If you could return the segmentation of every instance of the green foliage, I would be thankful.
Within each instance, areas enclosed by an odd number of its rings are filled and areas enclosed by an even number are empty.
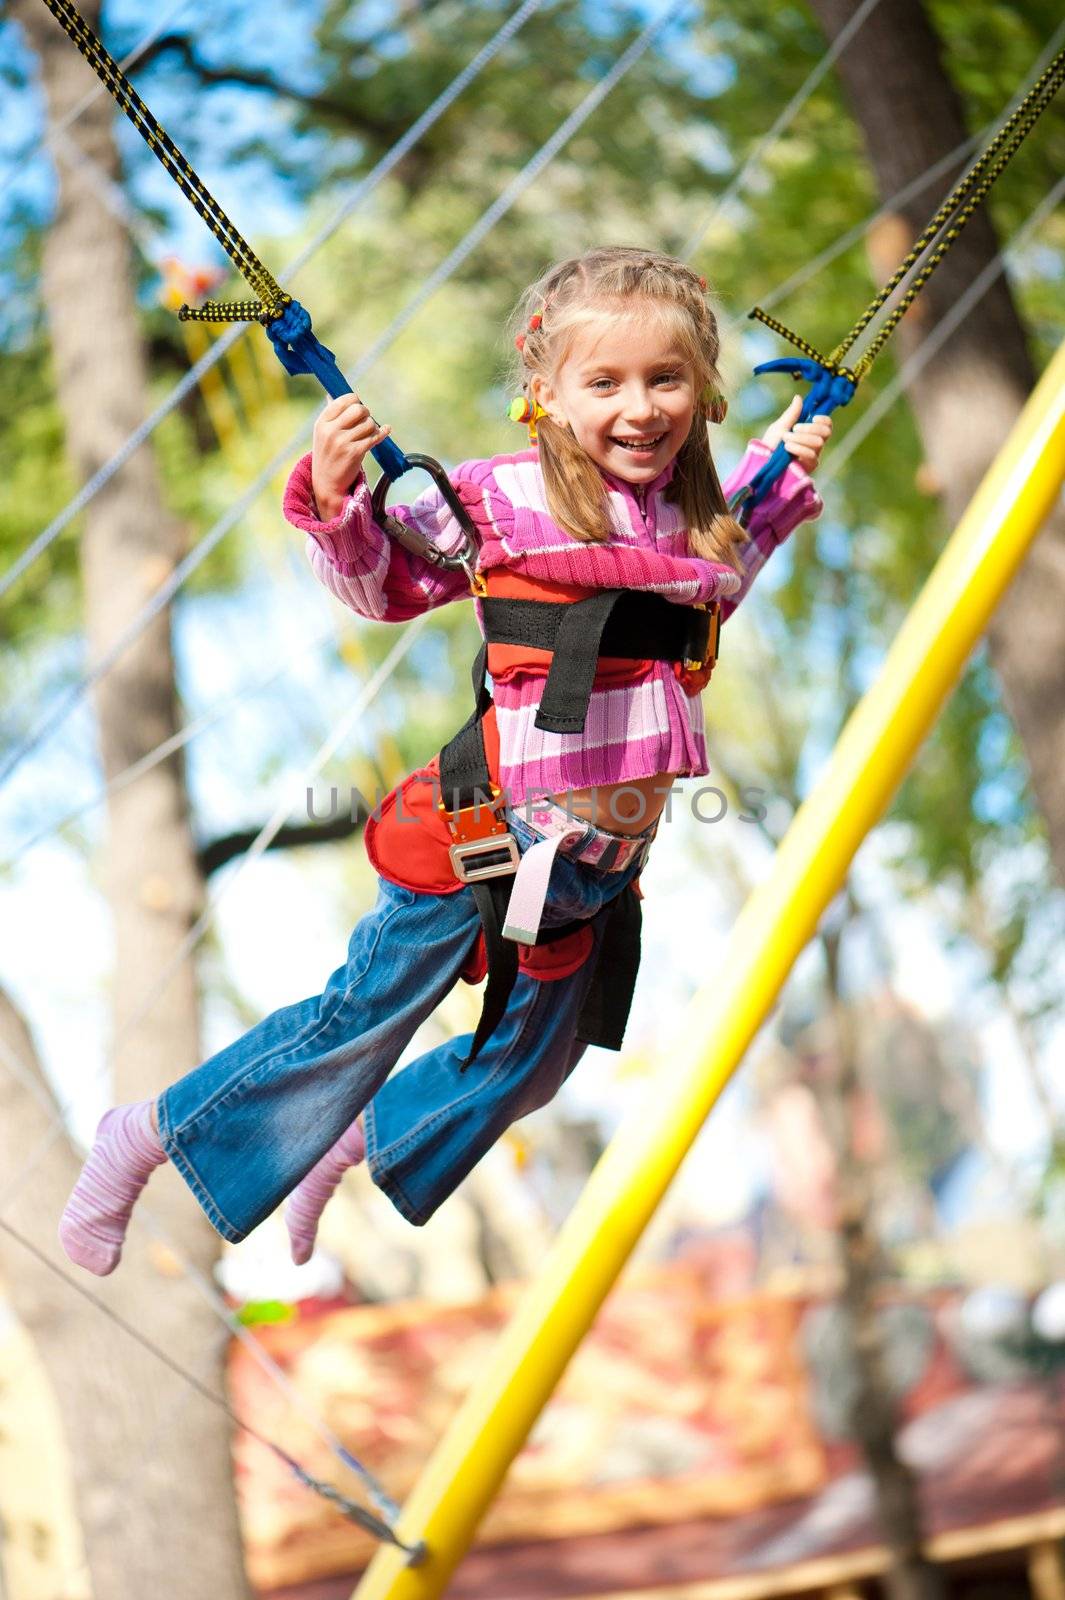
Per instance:
[[[0,570],[8,571],[33,535],[55,515],[75,491],[75,485],[63,461],[63,428],[55,400],[50,360],[42,333],[38,329],[26,345],[10,351],[0,363],[0,459],[5,463],[0,478]],[[78,627],[79,595],[76,574],[76,525],[67,531],[0,603],[0,651],[41,642],[42,627],[61,634]]]

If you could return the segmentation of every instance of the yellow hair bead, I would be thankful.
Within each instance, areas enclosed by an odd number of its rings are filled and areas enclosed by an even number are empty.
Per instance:
[[[507,413],[510,421],[526,424],[529,428],[530,442],[535,442],[537,437],[537,422],[548,413],[538,403],[525,396],[517,396],[510,402]]]

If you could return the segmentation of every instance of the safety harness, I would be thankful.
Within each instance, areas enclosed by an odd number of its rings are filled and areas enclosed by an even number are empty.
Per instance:
[[[481,601],[484,639],[471,670],[475,709],[439,754],[440,811],[452,837],[449,858],[456,877],[473,890],[483,930],[488,975],[482,1010],[463,1070],[470,1065],[501,1019],[518,974],[518,942],[504,935],[507,906],[522,852],[506,818],[507,799],[490,772],[482,721],[493,703],[486,682],[489,645],[518,645],[550,653],[550,663],[534,727],[559,734],[580,734],[584,729],[600,657],[680,662],[686,670],[710,671],[717,658],[720,630],[720,603],[681,606],[656,595],[621,589],[603,589],[582,600],[524,599],[491,595],[492,573],[474,572],[472,590]],[[640,961],[640,900],[631,883],[597,915],[603,926],[577,1028],[578,1040],[620,1050]],[[553,943],[586,925],[574,921],[538,932],[536,944]],[[477,540],[472,521],[463,506],[459,520],[470,542]],[[374,493],[375,514],[381,517],[387,484],[383,493]]]

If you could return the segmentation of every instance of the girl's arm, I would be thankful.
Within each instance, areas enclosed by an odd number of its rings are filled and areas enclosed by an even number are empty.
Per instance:
[[[803,521],[815,518],[823,511],[823,503],[809,474],[798,460],[792,460],[765,497],[752,511],[745,543],[734,547],[730,557],[743,575],[739,590],[722,601],[721,620],[727,619],[746,596],[757,575],[771,555]],[[772,453],[777,440],[775,436],[750,441],[743,459],[721,486],[729,499],[752,479]],[[813,424],[803,425],[803,437],[788,433],[787,438],[797,440],[803,459],[811,466],[815,465],[831,427],[829,418],[817,418]],[[797,415],[794,403],[773,428],[784,438],[787,421]]]
[[[286,488],[284,508],[287,519],[308,534],[308,555],[317,578],[341,601],[368,619],[401,622],[470,592],[463,569],[441,568],[410,552],[389,537],[373,520],[370,492],[362,471],[365,455],[390,432],[388,426],[380,428],[358,396],[352,392],[330,401],[315,421],[312,452],[297,464]],[[462,547],[463,532],[434,484],[411,505],[390,508],[390,515],[423,533],[450,555]],[[465,471],[461,466],[454,477],[459,480]]]
[[[548,513],[534,451],[494,459],[481,474],[482,505],[474,513],[482,532],[481,567],[486,570],[502,567],[535,579],[587,588],[625,588],[659,594],[678,605],[706,602],[738,590],[741,579],[729,566],[698,557],[671,554],[643,545],[620,543],[583,543],[561,530]]]
[[[642,547],[611,544],[584,543],[568,538],[560,544],[558,531],[552,523],[542,541],[512,543],[506,536],[499,541],[502,560],[487,545],[482,548],[482,566],[506,565],[511,570],[548,581],[593,588],[622,588],[658,594],[674,603],[687,605],[719,598],[737,591],[741,580],[730,567],[703,558],[675,556]]]
[[[305,455],[295,466],[286,487],[283,506],[286,519],[308,535],[307,553],[316,578],[346,605],[368,619],[401,622],[470,593],[463,569],[439,568],[417,556],[389,537],[372,519],[370,488],[361,472],[333,518],[321,518],[312,480],[312,454]],[[465,536],[436,486],[432,485],[410,505],[389,506],[391,516],[425,534],[450,555],[462,547]],[[454,473],[455,487],[465,500],[462,466]]]

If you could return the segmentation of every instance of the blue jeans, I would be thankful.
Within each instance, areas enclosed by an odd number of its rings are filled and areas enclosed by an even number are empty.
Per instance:
[[[574,1037],[579,1011],[592,974],[591,959],[568,978],[544,982],[519,974],[504,1017],[465,1073],[458,1071],[473,1041],[469,1034],[434,1047],[389,1079],[389,1074],[416,1030],[456,983],[481,927],[471,888],[447,894],[419,893],[381,878],[377,902],[351,933],[346,961],[330,977],[322,994],[280,1009],[164,1091],[157,1102],[161,1143],[217,1231],[230,1242],[242,1239],[274,1210],[365,1108],[368,1162],[373,1179],[411,1223],[423,1224],[513,1121],[552,1099],[585,1049]],[[544,925],[593,917],[641,871],[640,857],[613,874],[558,854],[553,862]],[[518,814],[508,817],[522,853],[537,839]],[[594,928],[596,954],[602,930]]]

